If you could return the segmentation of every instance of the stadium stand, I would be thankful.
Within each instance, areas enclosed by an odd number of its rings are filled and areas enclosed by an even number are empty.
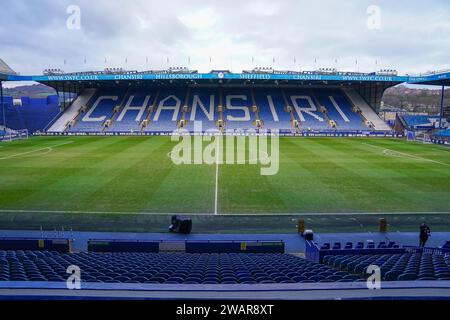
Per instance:
[[[403,120],[406,128],[410,130],[419,129],[431,129],[435,128],[437,122],[436,117],[432,117],[425,115],[402,115],[400,116]]]
[[[69,254],[47,251],[8,251],[0,251],[0,281],[65,281],[67,277],[66,268],[71,265],[78,265],[82,271],[82,280],[88,282],[126,283],[201,284],[228,284],[287,283],[344,282],[359,281],[361,277],[353,275],[288,254],[253,254],[231,253],[172,254],[164,253],[101,253],[85,252]]]
[[[450,246],[449,242],[438,248],[421,248],[406,246],[401,247],[393,241],[376,243],[370,241],[365,244],[362,242],[353,243],[348,241],[344,246],[340,242],[332,243],[324,243],[320,246],[313,242],[307,242],[306,256],[308,260],[321,263],[337,270],[361,277],[365,277],[367,268],[372,264],[380,268],[382,279],[388,281],[395,281],[418,280],[428,281],[441,280],[450,280],[450,256],[448,255]]]
[[[120,90],[102,89],[82,93],[54,125],[50,128],[49,132],[64,132],[68,126],[68,132],[138,132],[171,132],[181,127],[190,131],[194,130],[193,121],[202,121],[202,130],[220,129],[232,132],[261,128],[272,130],[294,131],[298,130],[359,132],[378,129],[377,127],[370,129],[364,122],[365,117],[354,111],[351,100],[342,89],[315,88],[311,89],[296,89],[228,87],[224,88],[216,87],[178,87],[168,88],[161,88]],[[373,116],[379,117],[372,110]]]
[[[170,90],[165,88],[160,90],[159,95],[158,101],[151,116],[151,119],[149,124],[145,129],[146,132],[172,132],[178,128],[178,122],[181,118],[182,112],[182,108],[185,103],[186,92],[182,89],[176,89]]]
[[[450,138],[450,129],[445,129],[447,130],[443,130],[439,131],[436,133],[435,134],[436,137],[447,138],[447,139]]]
[[[122,105],[121,109],[117,113],[111,125],[108,129],[109,132],[124,132],[128,131],[133,132],[137,132],[141,129],[140,125],[140,121],[146,110],[148,106],[151,99],[155,93],[151,92],[134,91],[125,96],[126,103]]]
[[[223,90],[224,102],[224,118],[226,122],[226,129],[230,131],[236,131],[254,128],[253,123],[255,119],[254,117],[254,113],[251,109],[253,104],[251,94],[249,89],[241,88],[237,88],[235,89],[229,89]]]
[[[367,255],[362,254],[336,255],[329,255],[324,257],[323,262],[324,264],[351,274],[358,275],[362,275],[369,265],[376,265],[380,267],[382,279],[388,281],[423,280],[450,280],[450,256],[436,255],[429,253],[405,253],[401,254],[389,254]]]
[[[213,88],[204,88],[202,89],[196,88],[191,89],[187,105],[187,110],[184,115],[185,122],[183,128],[190,131],[194,131],[194,127],[193,125],[194,121],[201,121],[203,131],[206,130],[216,129],[216,122],[218,119],[218,106],[223,104],[220,101],[220,91]]]
[[[286,108],[280,90],[272,89],[255,89],[256,104],[259,112],[260,119],[263,124],[263,128],[268,129],[284,130],[288,131],[293,129],[291,122],[292,119],[290,114],[285,110]]]
[[[288,89],[283,91],[287,98],[287,102],[293,109],[295,115],[297,119],[301,124],[303,129],[311,130],[324,131],[332,129],[328,126],[327,120],[322,112],[320,112],[319,107],[311,94],[301,90]]]
[[[97,91],[94,89],[86,89],[79,95],[77,99],[73,102],[49,128],[48,132],[63,132],[67,130],[71,126],[75,124],[82,111],[81,110],[85,107]]]
[[[21,97],[21,105],[14,105],[12,97],[4,97],[3,102],[6,121],[6,125],[10,128],[16,130],[27,129],[31,133],[38,131],[43,131],[47,126],[60,112],[58,96],[54,95],[51,95],[45,98],[37,98]],[[0,108],[0,119],[3,119],[3,108]]]
[[[114,91],[106,90],[108,91],[97,92],[90,100],[88,106],[90,107],[85,110],[80,112],[78,121],[69,127],[69,132],[102,132],[106,123],[114,114],[116,107],[118,107],[124,97],[124,93],[119,91]]]
[[[0,74],[13,75],[18,74],[10,67],[0,58]]]
[[[363,98],[354,89],[350,88],[344,88],[343,91],[353,105],[355,107],[360,110],[362,117],[372,124],[375,130],[386,131],[392,130],[375,112]]]

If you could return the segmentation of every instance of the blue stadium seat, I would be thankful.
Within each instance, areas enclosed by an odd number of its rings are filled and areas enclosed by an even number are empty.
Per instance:
[[[224,283],[228,284],[237,283],[249,284],[256,283],[285,283],[329,281],[338,280],[349,274],[343,271],[339,273],[328,267],[286,254],[179,254],[133,253],[97,253],[85,252],[69,254],[62,254],[54,252],[28,252],[0,251],[0,281],[56,281],[61,282],[67,280],[66,268],[74,263],[82,268],[82,281],[91,282],[118,283],[153,283],[168,284],[191,283],[215,284]]]

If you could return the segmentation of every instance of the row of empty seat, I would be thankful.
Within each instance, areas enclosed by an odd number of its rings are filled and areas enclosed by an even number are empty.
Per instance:
[[[438,117],[433,117],[426,115],[403,115],[401,116],[407,129],[410,130],[418,129],[423,128],[427,128],[431,129],[435,127],[438,123]]]
[[[328,255],[323,258],[324,264],[351,274],[362,276],[367,276],[366,271],[367,267],[374,264],[380,268],[382,279],[388,281],[435,280],[450,280],[450,256],[436,255],[428,253],[404,253],[402,254],[382,254],[368,255],[362,254],[332,255]]]
[[[387,242],[389,243],[384,242],[380,242],[376,244],[372,241],[368,241],[365,245],[364,242],[358,242],[355,244],[352,242],[348,242],[344,245],[341,244],[341,242],[335,242],[332,246],[331,243],[326,243],[322,244],[320,249],[323,250],[330,250],[351,249],[372,249],[379,248],[377,249],[395,248],[399,248],[400,246],[393,241]]]
[[[450,138],[450,129],[445,129],[447,130],[442,130],[437,132],[436,134],[435,132],[435,136],[441,138]]]
[[[267,283],[303,283],[326,282],[346,282],[361,281],[361,277],[341,271],[288,254],[175,254],[153,253],[96,253],[88,252],[65,254],[49,251],[0,251],[0,281],[65,281],[69,276],[66,272],[68,266],[75,265],[81,268],[81,281],[90,282],[119,283],[190,284],[244,284]]]
[[[301,129],[320,131],[358,131],[369,130],[360,114],[356,113],[351,102],[341,89],[298,89],[259,88],[251,89],[242,87],[238,88],[160,88],[119,90],[98,89],[68,128],[69,132],[99,132],[103,131],[114,132],[172,132],[181,126],[188,131],[194,131],[194,121],[201,122],[203,131],[210,129],[218,129],[221,120],[221,129],[239,131],[259,128],[296,131],[295,120],[299,123]],[[143,120],[147,121],[143,127]]]

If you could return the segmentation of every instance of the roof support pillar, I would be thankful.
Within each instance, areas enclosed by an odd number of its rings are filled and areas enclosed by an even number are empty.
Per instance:
[[[2,107],[3,119],[3,124],[6,129],[6,116],[4,100],[3,93],[3,81],[0,81],[0,102]]]
[[[442,122],[444,111],[444,103],[445,91],[445,87],[443,84],[441,91],[440,109],[439,125],[439,129],[443,128],[442,127]]]

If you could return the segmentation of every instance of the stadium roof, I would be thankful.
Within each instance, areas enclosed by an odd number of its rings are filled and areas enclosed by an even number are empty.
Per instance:
[[[16,75],[17,73],[13,70],[1,59],[0,60],[0,74],[7,75]]]
[[[265,73],[252,73],[246,72],[242,73],[220,72],[200,73],[194,72],[190,73],[150,72],[111,73],[95,72],[83,72],[66,74],[44,75],[25,75],[9,74],[2,80],[13,81],[34,81],[46,84],[53,83],[75,82],[82,83],[109,83],[113,84],[119,82],[168,82],[176,84],[179,83],[196,83],[245,84],[304,84],[308,85],[315,84],[324,84],[345,85],[367,83],[376,83],[391,86],[403,83],[426,85],[440,85],[450,86],[450,70],[446,72],[418,76],[400,75],[382,75],[375,73],[362,74],[360,73],[331,73],[327,74],[313,71],[307,72]]]
[[[408,83],[413,84],[432,85],[445,86],[450,86],[450,70],[440,73],[431,74],[421,77],[411,77],[408,82]]]

